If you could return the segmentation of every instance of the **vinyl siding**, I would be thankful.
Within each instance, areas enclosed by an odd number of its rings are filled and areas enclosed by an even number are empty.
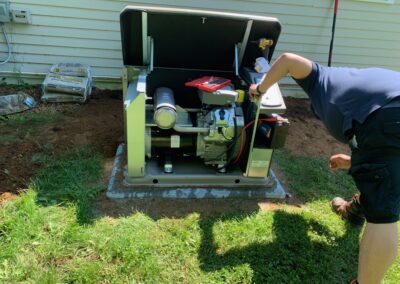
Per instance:
[[[238,12],[270,16],[278,18],[282,25],[282,33],[274,57],[285,51],[297,53],[321,63],[326,64],[328,56],[333,12],[333,1],[329,0],[210,0],[195,1],[181,0],[124,1],[112,0],[11,0],[11,8],[29,8],[32,14],[32,25],[6,24],[6,28],[13,45],[13,56],[11,62],[0,66],[0,74],[9,79],[17,75],[21,78],[29,74],[32,79],[38,74],[44,74],[52,64],[62,61],[80,62],[92,65],[94,76],[106,78],[120,78],[122,58],[119,28],[119,12],[127,5],[133,4],[148,5],[164,5]],[[400,71],[400,1],[396,1],[393,5],[350,0],[340,1],[332,65],[361,67],[378,66]],[[303,95],[289,77],[281,81],[287,95]],[[2,35],[0,41],[0,56],[4,57],[6,49]]]

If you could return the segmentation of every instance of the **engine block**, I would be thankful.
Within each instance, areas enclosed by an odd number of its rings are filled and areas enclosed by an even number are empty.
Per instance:
[[[209,127],[210,130],[208,134],[199,133],[197,137],[197,151],[196,155],[204,159],[204,164],[215,165],[221,167],[226,165],[236,148],[237,138],[243,126],[244,122],[243,117],[235,113],[235,107],[231,106],[229,107],[216,107],[209,111],[205,116],[203,112],[198,114],[197,120],[199,127]],[[237,113],[241,114],[241,110]]]

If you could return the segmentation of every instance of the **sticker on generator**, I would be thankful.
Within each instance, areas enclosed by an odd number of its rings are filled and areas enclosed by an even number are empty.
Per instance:
[[[264,168],[269,166],[269,161],[257,160],[253,161],[251,163],[252,168],[253,167],[260,168]]]
[[[180,148],[180,136],[178,135],[171,135],[171,148]]]

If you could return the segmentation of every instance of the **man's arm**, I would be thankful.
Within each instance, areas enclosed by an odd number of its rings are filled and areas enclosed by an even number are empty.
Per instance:
[[[312,69],[312,62],[305,58],[295,54],[289,53],[284,53],[273,63],[270,69],[264,79],[259,85],[253,84],[250,86],[249,91],[250,96],[256,96],[265,93],[270,87],[281,79],[288,74],[297,79],[302,79],[308,76]]]

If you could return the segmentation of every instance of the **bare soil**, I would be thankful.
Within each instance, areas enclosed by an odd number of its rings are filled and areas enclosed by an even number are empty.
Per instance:
[[[25,125],[19,129],[13,129],[2,126],[0,130],[0,136],[14,133],[18,138],[16,142],[0,144],[0,203],[26,188],[39,166],[31,161],[33,155],[41,152],[46,145],[51,145],[51,154],[57,154],[73,146],[84,144],[90,144],[103,154],[108,160],[113,158],[116,148],[123,138],[123,129],[122,96],[121,92],[108,90],[102,91],[95,89],[92,94],[90,101],[84,104],[42,104],[37,108],[24,113],[32,112],[39,113],[49,109],[61,112],[63,114],[60,120],[50,123],[45,123],[41,126]],[[31,95],[39,102],[40,90],[38,86],[29,90],[23,90]],[[3,88],[0,93],[5,95],[14,92],[8,88]]]
[[[18,131],[18,141],[0,144],[0,203],[13,198],[22,190],[26,188],[38,167],[32,160],[32,156],[42,150],[43,145],[52,145],[51,149],[52,153],[57,154],[70,147],[82,144],[91,144],[106,157],[104,181],[106,182],[117,146],[123,141],[123,114],[122,93],[118,91],[102,90],[94,89],[91,99],[86,104],[42,104],[37,108],[27,112],[42,112],[49,109],[57,110],[63,114],[60,120],[33,129],[28,125],[18,129],[9,129],[3,125],[0,129],[0,135],[8,135],[14,131]],[[327,160],[333,153],[349,153],[347,146],[335,141],[327,132],[321,122],[314,117],[310,110],[309,101],[304,99],[286,98],[287,114],[291,124],[285,147],[291,152],[298,155],[320,157]],[[246,202],[202,201],[191,202],[185,201],[140,200],[132,201],[110,201],[102,194],[97,203],[98,213],[116,216],[128,214],[134,210],[145,211],[155,216],[168,215],[179,216],[188,211],[201,211],[211,214],[232,209],[245,210],[264,210],[276,208],[276,204],[269,201]],[[24,91],[30,94],[38,100],[40,96],[40,87],[33,87]],[[0,90],[0,95],[11,94],[14,90],[3,86]],[[277,171],[283,181],[285,177]],[[288,203],[297,204],[295,199]]]

